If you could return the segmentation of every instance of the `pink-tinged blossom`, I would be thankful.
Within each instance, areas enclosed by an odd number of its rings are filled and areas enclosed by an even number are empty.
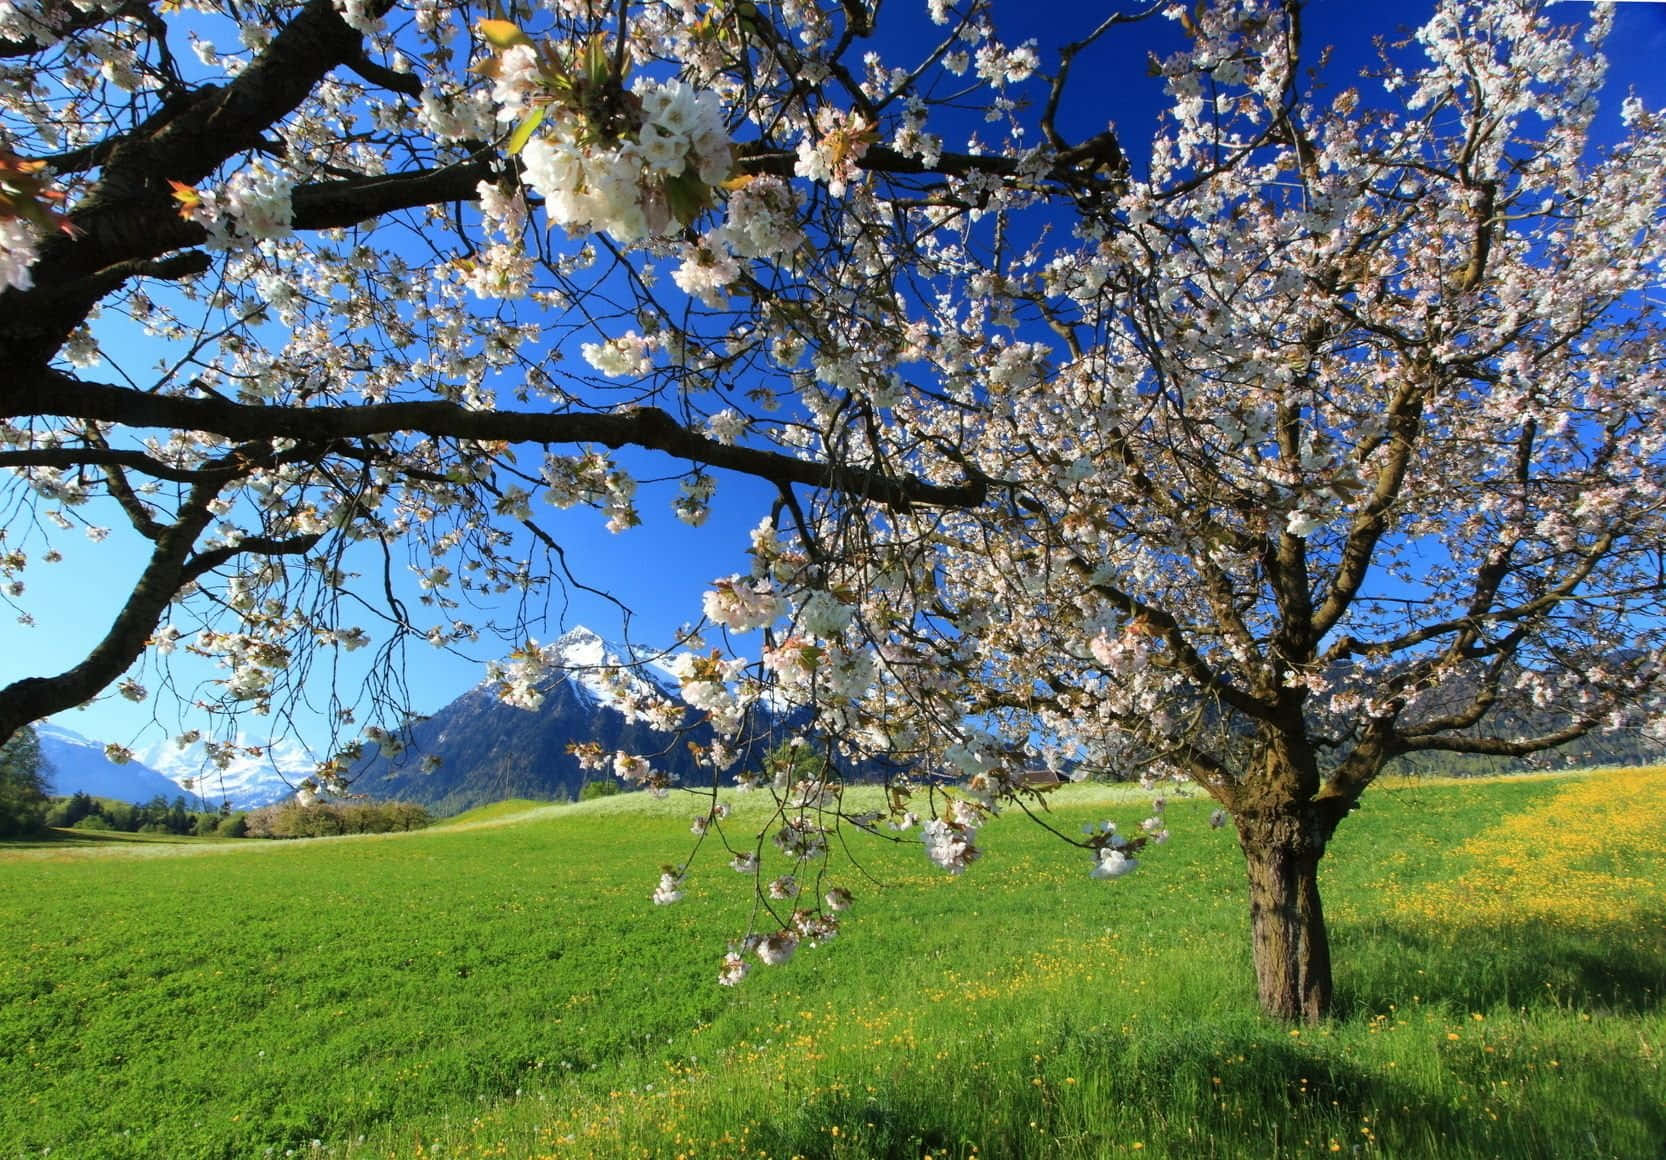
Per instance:
[[[933,818],[925,822],[921,829],[922,845],[929,859],[952,874],[960,874],[983,853],[974,844],[976,829],[963,824]]]
[[[744,979],[751,969],[751,965],[743,956],[738,953],[731,951],[723,957],[718,978],[719,985],[730,986],[738,985]]]
[[[742,632],[767,626],[778,620],[785,612],[785,601],[773,591],[767,580],[749,580],[736,574],[728,578],[716,581],[703,598],[704,614],[715,623],[732,631]]]
[[[764,937],[758,942],[755,953],[761,961],[770,966],[781,965],[790,960],[800,940],[797,932],[782,930]]]
[[[824,105],[816,111],[815,132],[806,132],[798,145],[794,172],[798,176],[826,184],[831,196],[844,197],[847,186],[859,174],[859,163],[872,139],[872,129],[856,115]]]
[[[30,271],[38,256],[38,239],[34,227],[22,218],[0,217],[0,286],[7,286],[20,290],[28,290],[34,285]]]

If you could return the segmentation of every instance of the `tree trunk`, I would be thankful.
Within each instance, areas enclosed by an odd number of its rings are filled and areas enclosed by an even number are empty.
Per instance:
[[[1280,808],[1245,811],[1236,818],[1249,881],[1253,955],[1260,1004],[1267,1014],[1284,1020],[1316,1022],[1328,1014],[1332,998],[1332,977],[1329,947],[1317,880],[1318,864],[1334,825],[1312,804],[1294,804]]]

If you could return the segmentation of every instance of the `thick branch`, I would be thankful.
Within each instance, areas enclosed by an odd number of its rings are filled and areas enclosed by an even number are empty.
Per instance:
[[[779,452],[724,444],[693,432],[659,409],[641,408],[614,413],[470,411],[449,402],[414,402],[353,406],[285,407],[237,404],[219,398],[195,399],[145,394],[114,386],[81,382],[53,370],[25,377],[21,385],[0,389],[0,413],[7,417],[64,416],[139,427],[201,432],[238,440],[298,439],[314,443],[404,432],[485,442],[599,444],[614,448],[633,445],[775,482],[828,489],[897,509],[914,505],[970,507],[983,503],[987,485],[979,477],[957,485],[934,485],[911,475],[894,476],[872,470],[800,460]]]
[[[192,489],[178,520],[158,534],[150,561],[106,634],[80,663],[54,677],[29,677],[0,688],[0,741],[24,725],[87,701],[118,678],[137,660],[184,581],[187,562],[197,537],[213,518],[208,504],[218,493],[218,484],[201,484]]]

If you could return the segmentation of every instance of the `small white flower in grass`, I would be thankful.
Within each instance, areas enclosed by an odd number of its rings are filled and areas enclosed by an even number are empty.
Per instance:
[[[756,953],[760,960],[771,966],[784,964],[792,957],[799,940],[798,935],[791,931],[783,930],[765,937],[757,944]]]
[[[1097,879],[1121,877],[1133,871],[1137,866],[1137,860],[1130,857],[1121,850],[1107,847],[1101,849],[1098,862],[1089,875]]]

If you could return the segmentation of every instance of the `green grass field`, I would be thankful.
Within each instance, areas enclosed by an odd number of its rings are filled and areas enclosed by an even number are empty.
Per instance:
[[[1254,1014],[1240,863],[1230,831],[1210,831],[1203,802],[1170,805],[1171,841],[1126,880],[1090,881],[1086,858],[1016,817],[985,828],[986,857],[961,878],[943,876],[916,849],[853,840],[862,868],[837,875],[858,897],[838,939],[726,989],[714,984],[723,944],[751,921],[750,883],[713,858],[697,865],[681,904],[650,905],[659,865],[687,855],[689,802],[617,797],[571,807],[495,807],[423,833],[291,843],[41,842],[0,848],[0,1156],[139,1157],[1065,1157],[1131,1156],[1652,1157],[1666,1156],[1666,769],[1527,780],[1382,785],[1343,826],[1322,871],[1337,963],[1338,1017],[1322,1027],[1291,1029]],[[1087,788],[1059,795],[1060,823],[1143,817],[1143,800]]]

